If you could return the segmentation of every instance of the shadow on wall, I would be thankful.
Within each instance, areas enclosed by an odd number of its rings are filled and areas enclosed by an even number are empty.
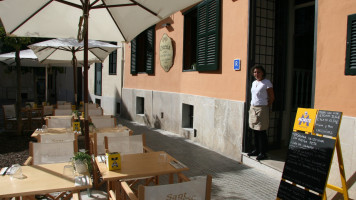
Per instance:
[[[162,125],[161,124],[161,120],[160,122],[159,116],[155,115],[154,118],[154,128],[161,129]]]
[[[356,180],[356,172],[354,172],[354,174],[347,180],[346,184],[348,189],[349,189],[355,184]],[[336,200],[343,199],[343,194],[339,193],[337,193],[332,199],[332,200]],[[349,195],[350,197],[350,192]]]
[[[120,115],[121,117],[130,121],[133,121],[133,117],[131,116],[129,112],[126,104],[122,101],[121,106],[121,113]]]
[[[143,118],[144,124],[150,127],[151,127],[151,123],[149,119],[149,116],[145,113]]]

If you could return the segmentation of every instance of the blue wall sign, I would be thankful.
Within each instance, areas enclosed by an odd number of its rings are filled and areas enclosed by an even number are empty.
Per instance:
[[[234,62],[234,70],[239,71],[237,70],[241,70],[241,66],[240,59],[235,59]]]

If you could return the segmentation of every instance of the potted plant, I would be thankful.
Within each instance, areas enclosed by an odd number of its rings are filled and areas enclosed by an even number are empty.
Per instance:
[[[93,124],[95,123],[89,122],[89,132],[94,132],[96,130],[96,126]]]
[[[72,159],[72,163],[76,171],[80,174],[87,172],[89,169],[89,173],[93,172],[92,171],[92,159],[90,155],[84,152],[77,152]]]
[[[72,114],[76,119],[80,119],[80,112],[78,110],[74,110],[73,109]]]

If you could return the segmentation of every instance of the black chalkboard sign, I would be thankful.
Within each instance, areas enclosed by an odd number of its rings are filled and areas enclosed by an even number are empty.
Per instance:
[[[281,180],[277,196],[278,197],[283,200],[321,200],[322,198],[323,197],[303,189],[291,184]]]
[[[340,112],[331,111],[319,110],[317,115],[315,123],[314,132],[319,134],[326,135],[330,136],[335,137],[337,136],[341,119],[342,113]]]
[[[287,157],[285,164],[283,173],[282,178],[322,194],[325,188],[334,150],[335,144],[335,140],[328,138],[311,135],[300,132],[293,132],[290,141]]]

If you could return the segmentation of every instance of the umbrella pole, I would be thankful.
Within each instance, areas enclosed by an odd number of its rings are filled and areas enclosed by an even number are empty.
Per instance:
[[[48,65],[46,65],[45,68],[45,99],[47,105],[48,99]]]
[[[88,25],[89,5],[89,0],[85,0],[84,11],[84,111],[85,115],[84,122],[85,145],[86,152],[87,151],[89,151],[89,131],[88,112]]]
[[[74,92],[75,104],[76,110],[78,105],[77,98],[77,60],[75,54],[74,48],[73,47],[72,54],[72,61],[73,69],[73,73],[74,79],[73,77],[74,85]]]

